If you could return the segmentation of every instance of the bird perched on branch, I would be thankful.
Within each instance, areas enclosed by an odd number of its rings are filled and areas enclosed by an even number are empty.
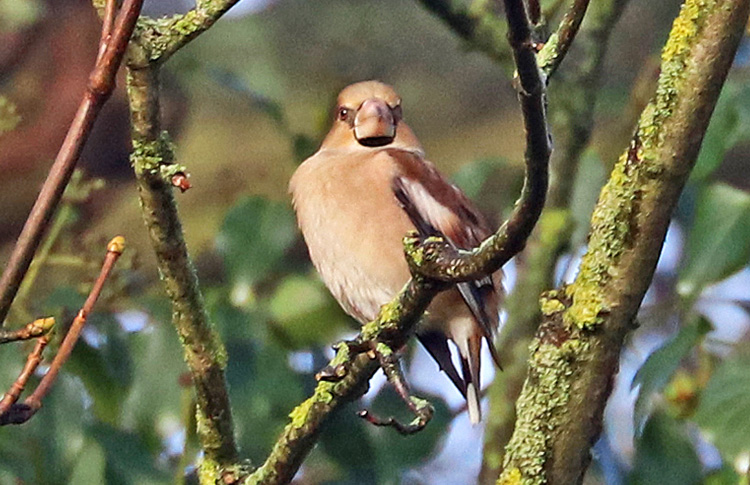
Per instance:
[[[422,236],[441,235],[458,248],[469,249],[477,246],[491,233],[485,220],[467,197],[456,187],[448,182],[425,157],[423,149],[411,129],[402,120],[401,99],[391,86],[375,81],[367,81],[348,86],[339,94],[333,125],[318,151],[301,164],[291,179],[290,187],[299,225],[308,247],[311,259],[328,288],[347,313],[362,323],[375,319],[381,306],[391,300],[411,277],[403,251],[402,238],[410,231],[417,230]],[[465,283],[437,295],[429,307],[416,333],[420,341],[466,399],[471,423],[478,423],[481,418],[479,398],[480,352],[483,338],[487,340],[494,360],[498,363],[493,342],[497,327],[501,288],[498,273],[494,277]],[[455,342],[460,355],[461,374],[455,369],[447,340]]]

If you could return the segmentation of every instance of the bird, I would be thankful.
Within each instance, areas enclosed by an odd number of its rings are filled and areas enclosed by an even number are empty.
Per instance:
[[[374,320],[381,306],[393,299],[411,277],[403,248],[403,237],[414,230],[422,236],[441,236],[459,249],[475,248],[492,232],[483,216],[463,192],[447,180],[425,156],[425,152],[414,133],[404,121],[400,97],[391,85],[372,80],[355,83],[343,89],[338,96],[331,128],[317,152],[301,163],[290,179],[289,188],[298,223],[312,262],[324,283],[343,309],[361,324]],[[471,424],[481,422],[480,389],[480,352],[483,339],[487,341],[494,362],[501,367],[494,343],[499,324],[499,307],[502,298],[501,271],[477,281],[462,283],[435,296],[418,326],[417,338],[466,400]],[[451,356],[448,340],[453,342],[458,350],[461,373],[457,371]]]

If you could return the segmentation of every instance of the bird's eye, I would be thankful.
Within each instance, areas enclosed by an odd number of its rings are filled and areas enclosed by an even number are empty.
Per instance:
[[[339,120],[344,121],[346,121],[348,118],[351,110],[347,108],[343,107],[338,108],[338,113],[337,115]]]
[[[401,105],[400,104],[393,108],[392,110],[394,117],[397,121],[402,119],[403,116],[402,111]]]

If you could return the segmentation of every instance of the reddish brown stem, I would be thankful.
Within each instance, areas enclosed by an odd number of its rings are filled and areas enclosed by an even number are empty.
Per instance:
[[[30,377],[31,377],[41,362],[42,358],[42,352],[49,342],[50,338],[49,333],[37,338],[37,342],[33,350],[29,355],[22,371],[7,393],[3,397],[0,401],[0,416],[6,414],[13,404],[15,404],[26,386]]]
[[[101,108],[114,89],[116,73],[120,65],[140,12],[144,0],[125,0],[123,7],[114,22],[111,35],[91,74],[85,94],[73,121],[15,246],[0,280],[0,327],[2,326],[23,278],[26,273],[53,214],[59,203],[66,186],[69,181],[81,152]],[[106,21],[102,31],[108,29]]]
[[[98,57],[97,58],[97,62],[99,62],[106,49],[106,47],[109,43],[115,18],[116,8],[116,0],[107,0],[102,18],[102,27]]]
[[[124,237],[117,236],[108,243],[107,252],[100,273],[80,311],[73,321],[48,371],[32,394],[26,398],[22,406],[13,406],[11,402],[5,413],[0,413],[0,425],[9,424],[20,424],[29,420],[42,406],[42,401],[53,385],[64,363],[68,360],[86,322],[88,316],[92,310],[114,265],[124,249]]]

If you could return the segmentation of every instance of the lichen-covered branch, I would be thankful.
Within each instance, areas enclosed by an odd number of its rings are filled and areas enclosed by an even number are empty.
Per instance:
[[[136,177],[143,215],[157,259],[160,275],[172,305],[173,322],[180,337],[196,391],[198,435],[205,455],[201,468],[202,483],[213,483],[237,462],[238,455],[235,443],[232,416],[224,373],[226,354],[223,345],[208,319],[195,271],[187,251],[171,183],[172,171],[184,171],[174,160],[173,148],[166,133],[160,130],[158,64],[138,69],[128,68],[128,97],[130,102],[133,143],[132,162]],[[204,480],[203,476],[216,475]]]
[[[344,404],[356,400],[366,392],[370,380],[379,367],[377,361],[365,353],[354,355],[345,343],[337,348],[336,355],[329,364],[333,369],[345,365],[345,374],[335,382],[320,381],[311,397],[295,408],[290,414],[291,418],[264,464],[242,483],[270,485],[289,483],[314,443],[325,421]],[[378,318],[364,326],[360,334],[360,341],[381,342],[391,348],[400,349],[412,335],[421,316],[440,288],[416,276],[411,279],[395,300],[381,308]]]
[[[194,268],[187,250],[173,192],[174,186],[183,191],[189,189],[185,168],[175,162],[173,146],[167,133],[161,130],[159,107],[159,66],[178,50],[213,25],[237,0],[198,0],[194,9],[182,15],[159,19],[140,19],[128,52],[128,96],[131,114],[133,149],[131,160],[136,176],[143,216],[154,248],[161,277],[172,304],[173,322],[181,341],[196,393],[196,410],[197,432],[204,455],[199,469],[200,483],[228,482],[243,474],[235,441],[232,415],[225,376],[226,358],[225,348],[209,320]]]
[[[517,274],[515,288],[505,301],[508,319],[497,343],[502,355],[507,355],[511,364],[495,378],[489,391],[490,411],[486,428],[482,470],[480,476],[480,483],[494,483],[501,470],[504,449],[512,433],[515,420],[515,403],[525,378],[528,346],[541,318],[538,302],[541,293],[552,288],[555,265],[560,255],[568,246],[573,224],[570,208],[570,200],[576,173],[583,150],[587,146],[593,126],[593,115],[601,69],[610,34],[628,0],[608,0],[594,3],[589,10],[580,32],[576,38],[576,46],[566,62],[564,69],[556,75],[550,86],[550,116],[555,143],[550,165],[550,187],[546,206],[523,253],[517,259]]]
[[[672,211],[695,160],[706,128],[748,17],[749,0],[686,0],[662,54],[662,66],[656,95],[642,114],[631,145],[618,161],[607,184],[603,189],[592,218],[587,255],[583,259],[578,277],[572,285],[547,294],[542,300],[543,320],[532,343],[528,376],[517,404],[516,428],[507,449],[500,484],[579,483],[590,460],[589,449],[600,433],[603,411],[611,386],[624,336],[629,330],[653,274]]]
[[[156,19],[150,18],[143,18],[139,21],[134,38],[134,45],[131,45],[128,64],[133,68],[143,68],[152,63],[163,63],[172,55],[210,27],[239,0],[196,0],[196,7],[183,14]]]
[[[590,0],[573,0],[572,4],[563,17],[556,32],[551,35],[538,55],[540,66],[547,76],[551,76],[556,70],[566,55],[578,31],[588,7]]]

